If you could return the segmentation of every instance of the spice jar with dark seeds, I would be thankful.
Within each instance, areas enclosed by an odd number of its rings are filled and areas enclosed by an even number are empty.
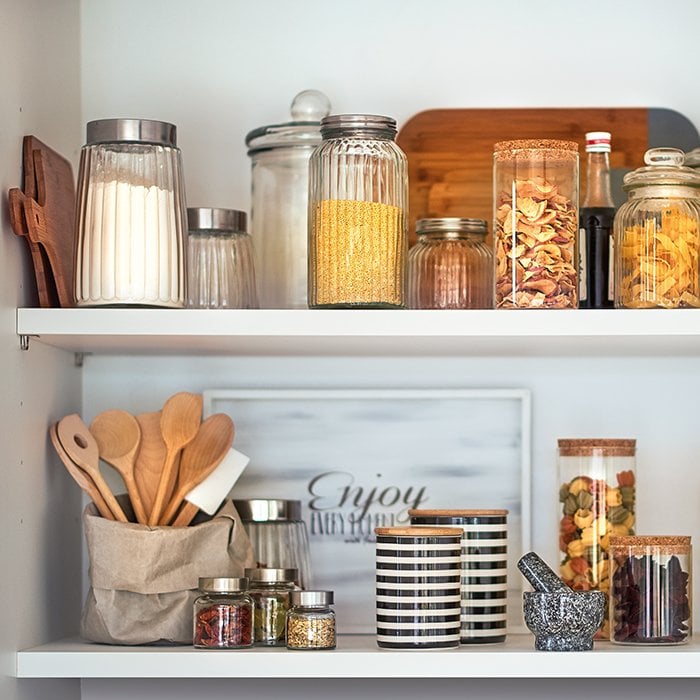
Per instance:
[[[691,597],[692,586],[691,567],[691,538],[687,536],[630,536],[624,537],[610,536],[611,584],[610,607],[611,641],[623,644],[675,645],[687,642],[692,634],[692,620]]]
[[[286,644],[288,649],[299,650],[313,650],[334,649],[336,645],[336,619],[334,611],[330,607],[333,603],[333,591],[305,591],[297,590],[290,592],[290,607],[286,617]]]
[[[298,577],[298,569],[262,568],[244,570],[250,581],[250,595],[254,603],[254,643],[266,646],[276,646],[285,644],[285,635],[286,615],[289,608],[289,593],[296,589],[295,581]]]
[[[246,593],[249,583],[247,578],[234,578],[216,577],[216,578],[199,578],[199,589],[203,592],[194,602],[194,647],[204,649],[231,649],[253,646],[253,599]]]

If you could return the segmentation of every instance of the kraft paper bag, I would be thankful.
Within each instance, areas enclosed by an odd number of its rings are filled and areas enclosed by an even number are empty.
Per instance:
[[[84,511],[83,520],[89,558],[89,575],[90,585],[81,620],[81,635],[88,640],[101,643],[127,645],[164,644],[191,644],[193,639],[193,601],[198,596],[198,577],[241,577],[245,568],[255,567],[255,561],[250,541],[233,504],[228,500],[210,520],[186,528],[156,527],[112,521],[100,517],[94,504],[89,504]]]

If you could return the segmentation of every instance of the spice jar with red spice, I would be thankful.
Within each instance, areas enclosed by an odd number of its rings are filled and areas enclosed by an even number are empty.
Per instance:
[[[610,536],[634,535],[636,511],[635,483],[636,439],[591,439],[562,439],[558,440],[559,458],[561,519],[559,524],[560,574],[565,583],[575,590],[596,590],[609,591],[610,585],[608,560]],[[608,617],[606,613],[604,624],[595,639],[609,639]]]
[[[195,648],[208,649],[232,649],[253,646],[253,600],[247,592],[249,582],[247,578],[214,577],[214,578],[199,578],[199,588],[202,593],[194,602],[194,620],[193,643]]]

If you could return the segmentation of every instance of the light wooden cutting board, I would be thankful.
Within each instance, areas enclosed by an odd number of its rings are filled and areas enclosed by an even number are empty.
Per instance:
[[[444,216],[476,217],[486,219],[491,230],[492,208],[492,167],[493,147],[496,141],[529,138],[548,138],[572,140],[580,143],[581,191],[583,195],[586,174],[585,137],[586,131],[610,131],[612,135],[611,160],[614,196],[618,205],[627,199],[620,186],[625,172],[643,165],[643,154],[649,147],[672,146],[688,151],[700,145],[697,129],[680,113],[662,108],[556,108],[534,109],[471,109],[435,109],[421,112],[407,121],[399,131],[397,142],[407,155],[409,170],[409,227],[411,244],[415,241],[415,221],[421,217]]]

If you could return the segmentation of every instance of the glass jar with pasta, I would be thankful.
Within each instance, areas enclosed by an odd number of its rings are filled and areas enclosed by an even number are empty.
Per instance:
[[[699,229],[700,219],[700,173],[684,165],[684,154],[680,150],[668,148],[649,149],[644,156],[645,166],[627,174],[622,185],[628,195],[628,201],[620,207],[614,219],[615,265],[615,307],[620,308],[673,308],[700,307],[700,287],[698,257],[700,249]]]

